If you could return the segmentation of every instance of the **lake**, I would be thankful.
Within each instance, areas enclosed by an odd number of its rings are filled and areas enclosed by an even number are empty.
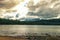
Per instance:
[[[31,33],[48,33],[46,32],[51,33],[60,33],[60,26],[58,25],[0,25],[0,35],[6,33],[4,34],[9,34],[10,36],[10,33],[15,33],[15,35],[18,34]]]

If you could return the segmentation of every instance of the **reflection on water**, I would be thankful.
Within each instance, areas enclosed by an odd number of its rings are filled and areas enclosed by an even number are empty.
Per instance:
[[[47,25],[0,25],[0,35],[3,33],[7,34],[14,33],[12,34],[17,33],[14,35],[18,34],[21,35],[19,34],[30,33],[45,33],[49,32],[58,33],[60,32],[60,26],[54,25],[49,25],[51,26]]]

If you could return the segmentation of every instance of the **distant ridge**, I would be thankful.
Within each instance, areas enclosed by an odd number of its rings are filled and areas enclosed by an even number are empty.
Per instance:
[[[0,25],[5,25],[3,24],[8,25],[6,24],[11,25],[9,24],[16,25],[14,24],[18,25],[16,24],[21,25],[60,25],[60,19],[56,19],[44,20],[32,21],[24,21],[14,20],[4,19],[0,19]]]

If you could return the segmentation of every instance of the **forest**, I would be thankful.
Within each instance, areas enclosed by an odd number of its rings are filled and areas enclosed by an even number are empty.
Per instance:
[[[60,19],[56,19],[44,20],[32,21],[23,21],[15,20],[5,19],[1,19],[0,17],[0,25],[8,24],[9,25],[60,25]]]

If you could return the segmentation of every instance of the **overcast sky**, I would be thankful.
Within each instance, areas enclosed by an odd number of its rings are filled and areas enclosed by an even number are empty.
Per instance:
[[[58,0],[41,0],[35,5],[34,6],[33,2],[30,2],[28,5],[30,12],[34,12],[30,14],[27,15],[31,15],[36,16],[36,15],[43,18],[48,18],[57,17],[58,16],[60,12],[59,13],[60,7],[60,1]],[[39,0],[37,0],[37,1],[38,1]]]
[[[30,16],[31,17],[31,16],[34,16],[35,17],[35,16],[38,16],[39,18],[54,18],[54,17],[57,17],[60,18],[60,1],[59,0],[38,0],[36,1],[36,0],[30,0],[29,2],[28,1],[26,1],[27,3],[25,7],[24,6],[22,7],[22,5],[20,5],[21,8],[20,10],[20,14],[23,15],[25,12],[27,12],[27,15],[25,14],[27,18],[27,16]],[[27,10],[27,7],[29,11],[28,12],[27,11],[25,11],[25,9]],[[21,9],[23,9],[23,10],[21,10]],[[19,14],[18,16],[20,16]],[[19,7],[18,8],[19,9]],[[21,12],[22,11],[22,13]],[[24,13],[22,14],[22,13]],[[24,4],[23,4],[24,5]],[[19,6],[19,5],[18,6]],[[26,7],[26,8],[25,8]],[[25,8],[25,9],[24,8]],[[14,16],[14,15],[13,15]]]

